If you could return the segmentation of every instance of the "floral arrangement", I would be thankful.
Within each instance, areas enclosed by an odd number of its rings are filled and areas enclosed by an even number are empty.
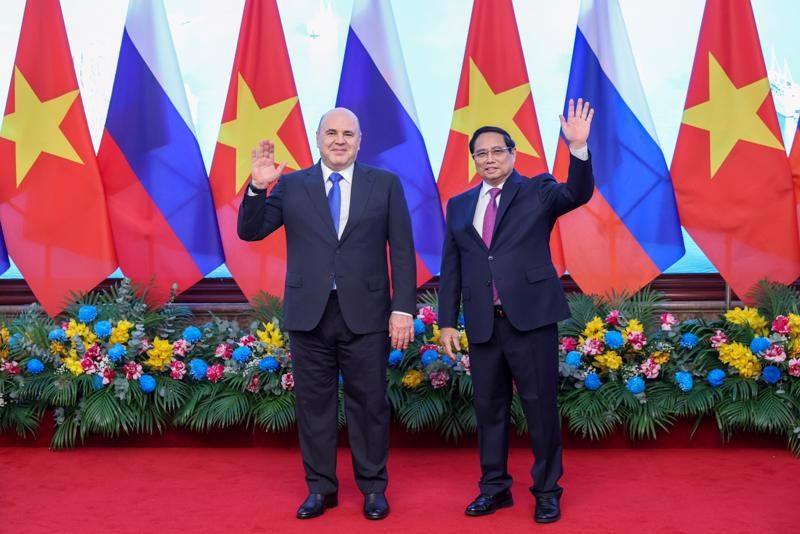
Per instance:
[[[269,296],[254,302],[248,327],[212,316],[201,325],[187,310],[170,302],[158,310],[149,307],[127,279],[110,289],[79,297],[55,322],[34,305],[6,325],[0,325],[0,432],[12,430],[25,437],[35,433],[47,412],[56,418],[53,448],[72,447],[92,434],[114,437],[124,434],[161,432],[168,427],[182,427],[197,431],[237,426],[284,432],[294,424],[294,382],[288,336],[281,328],[280,301]],[[661,296],[646,289],[634,295],[570,296],[571,318],[560,324],[560,409],[571,432],[600,439],[621,425],[632,438],[654,438],[680,418],[714,417],[724,438],[743,430],[784,435],[791,450],[800,456],[800,293],[784,286],[763,282],[748,297],[755,307],[734,308],[716,320],[679,320],[664,311]],[[450,441],[475,430],[468,344],[462,317],[459,322],[461,351],[452,359],[440,347],[436,295],[426,294],[415,319],[415,339],[405,351],[391,351],[387,356],[388,397],[398,423],[409,430],[435,429]],[[520,433],[528,430],[518,397],[512,402],[512,419]],[[340,404],[340,423],[346,423]]]

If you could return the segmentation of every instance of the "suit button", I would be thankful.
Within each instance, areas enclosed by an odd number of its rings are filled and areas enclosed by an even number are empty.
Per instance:
[[[337,248],[335,252],[337,254],[341,254],[341,249]]]
[[[334,273],[330,273],[329,276],[330,279],[332,279],[336,276],[335,275]]]
[[[486,282],[486,286],[491,286],[491,280],[487,280]]]
[[[488,258],[489,261],[493,261],[493,259],[494,259],[492,255],[491,254]]]

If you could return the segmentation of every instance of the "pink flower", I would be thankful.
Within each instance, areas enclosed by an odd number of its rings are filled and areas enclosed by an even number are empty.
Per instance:
[[[294,386],[294,382],[293,373],[285,373],[281,378],[281,385],[283,389],[289,391],[293,390]]]
[[[97,370],[94,362],[91,357],[85,356],[80,362],[83,369],[86,374],[94,374]]]
[[[90,358],[94,360],[99,360],[103,358],[100,345],[96,344],[87,349],[84,356]]]
[[[676,319],[672,314],[668,313],[662,313],[660,317],[661,325],[661,329],[664,331],[671,331],[672,327],[679,323]]]
[[[189,343],[184,339],[179,339],[174,342],[173,347],[173,354],[184,357],[189,348]]]
[[[219,381],[223,375],[224,367],[222,364],[215,364],[208,367],[207,376],[208,380],[215,383]]]
[[[170,371],[170,375],[172,379],[178,380],[182,379],[186,372],[186,366],[184,362],[178,360],[174,360],[169,365]]]
[[[467,375],[471,375],[471,373],[470,360],[468,355],[462,355],[460,362],[464,368]]]
[[[233,350],[231,346],[227,344],[221,343],[223,344],[219,344],[215,351],[215,356],[226,360],[231,359]]]
[[[436,322],[437,318],[436,314],[431,306],[425,306],[421,308],[418,314],[418,318],[422,320],[425,325],[430,325]]]
[[[582,351],[584,354],[591,355],[598,355],[602,353],[604,349],[603,344],[599,339],[595,338],[590,338],[584,343]]]
[[[796,377],[800,377],[800,359],[793,358],[788,361],[788,371],[791,376]]]
[[[627,342],[630,344],[632,349],[637,350],[642,350],[646,342],[646,336],[641,332],[633,331],[628,334],[627,338]]]
[[[615,309],[610,312],[606,318],[605,321],[608,325],[619,325],[620,311]]]
[[[782,315],[778,315],[772,323],[772,330],[777,333],[783,335],[790,335],[791,331],[790,325],[788,317]]]
[[[447,383],[449,379],[449,375],[443,371],[437,371],[430,373],[430,382],[434,389],[438,389],[444,387]]]
[[[569,352],[575,350],[577,347],[578,343],[577,339],[570,337],[562,337],[560,341],[560,350],[564,352]]]
[[[107,368],[103,370],[102,375],[103,379],[102,380],[103,385],[108,385],[115,377],[115,371],[111,368]],[[141,365],[140,368],[141,370]]]
[[[260,383],[260,375],[258,374],[254,374],[251,379],[250,382],[247,387],[247,391],[254,393],[258,392]]]
[[[783,348],[778,345],[771,345],[769,349],[763,354],[763,358],[770,361],[775,362],[784,362],[787,356]]]
[[[21,373],[22,370],[17,361],[13,361],[11,362],[5,362],[2,367],[4,371],[12,375],[16,375]]]
[[[722,330],[717,330],[714,335],[710,339],[711,347],[717,349],[722,345],[728,343],[728,338]]]
[[[654,359],[649,358],[640,364],[639,368],[644,374],[648,379],[654,379],[658,377],[661,369],[661,365],[657,363]]]
[[[151,349],[152,345],[147,338],[142,338],[140,342],[140,353],[143,353]]]
[[[438,352],[439,348],[437,345],[427,344],[425,344],[420,347],[419,354],[420,356],[429,350],[433,350]]]
[[[138,380],[142,375],[142,366],[134,361],[130,361],[123,365],[123,369],[125,372],[127,380]]]
[[[251,347],[256,341],[255,337],[251,335],[246,335],[242,337],[241,337],[239,341],[240,345],[245,346]]]

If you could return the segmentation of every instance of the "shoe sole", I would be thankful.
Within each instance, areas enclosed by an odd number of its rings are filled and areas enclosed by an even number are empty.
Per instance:
[[[557,521],[561,518],[560,514],[552,518],[538,518],[534,517],[534,521],[537,523],[545,524],[552,523]]]
[[[465,515],[472,517],[479,517],[494,514],[497,510],[507,508],[513,506],[514,503],[512,498],[497,504],[493,507],[490,511],[477,513],[473,512],[465,511]]]
[[[296,514],[296,519],[310,519],[318,517],[323,515],[324,511],[328,509],[334,508],[338,506],[338,499],[334,500],[334,501],[324,504],[323,509],[320,513],[304,515]]]

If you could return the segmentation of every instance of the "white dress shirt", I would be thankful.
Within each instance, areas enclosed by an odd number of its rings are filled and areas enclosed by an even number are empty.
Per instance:
[[[351,197],[353,178],[354,164],[351,164],[350,166],[337,172],[343,177],[339,182],[340,192],[340,213],[338,231],[338,236],[340,239],[346,226],[349,216],[350,201]],[[334,184],[328,179],[334,171],[327,167],[324,162],[320,162],[325,189],[326,198]]]

